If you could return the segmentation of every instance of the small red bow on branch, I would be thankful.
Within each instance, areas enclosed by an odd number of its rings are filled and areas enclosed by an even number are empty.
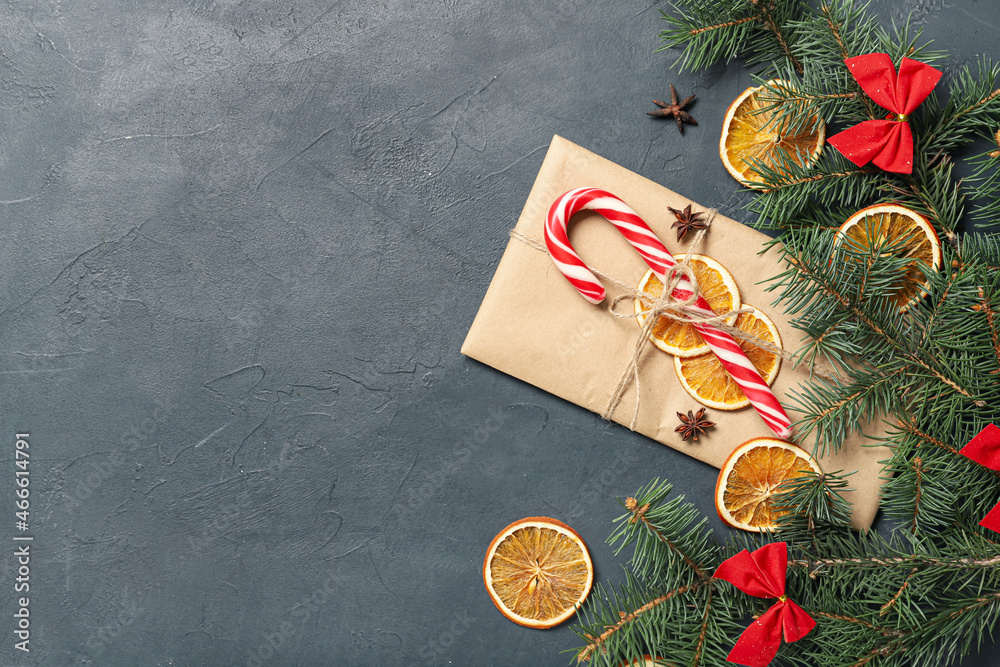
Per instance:
[[[858,167],[871,162],[886,171],[908,174],[912,172],[913,140],[907,117],[928,97],[942,75],[940,71],[919,61],[903,58],[897,74],[889,54],[874,53],[846,59],[845,63],[866,94],[879,105],[892,112],[885,120],[868,120],[828,138],[829,142]]]
[[[967,444],[960,450],[960,454],[994,471],[1000,471],[1000,428],[993,424],[989,424]],[[982,526],[996,532],[1000,532],[1000,502],[978,523]]]
[[[787,546],[785,542],[778,542],[761,547],[752,553],[744,550],[720,564],[713,577],[727,581],[745,593],[757,597],[773,597],[779,599],[774,605],[744,631],[728,656],[728,661],[752,667],[764,667],[769,664],[776,654],[781,643],[782,633],[786,642],[795,642],[802,638],[817,624],[805,611],[785,595],[787,560]]]

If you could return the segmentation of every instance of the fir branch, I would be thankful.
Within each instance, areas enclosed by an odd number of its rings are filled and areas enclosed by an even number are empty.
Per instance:
[[[694,658],[691,663],[692,667],[697,667],[701,660],[704,651],[706,635],[708,631],[712,598],[714,587],[708,587],[708,596],[706,600],[701,629],[695,649],[695,653]]]
[[[913,174],[902,178],[901,183],[888,182],[884,188],[896,195],[899,203],[926,215],[936,230],[943,232],[950,244],[955,245],[957,236],[954,230],[959,223],[964,212],[964,199],[961,181],[955,181],[953,177],[953,161],[945,155],[937,154],[933,159],[915,166]]]
[[[950,606],[933,615],[929,614],[913,627],[905,641],[908,658],[913,664],[944,664],[953,660],[956,655],[962,655],[981,642],[984,636],[1000,614],[1000,591],[991,591],[967,597],[959,597],[949,600]]]
[[[775,73],[771,80],[761,79],[756,97],[757,107],[751,115],[764,116],[769,119],[762,129],[774,128],[781,137],[820,132],[823,128],[824,120],[838,114],[846,107],[851,108],[859,96],[857,92],[844,90],[836,83],[831,84],[829,77],[824,76],[818,79],[812,71],[804,79],[798,76],[790,65],[786,71]],[[812,156],[803,155],[796,163],[816,162]],[[759,184],[755,184],[756,189],[769,189],[766,185],[762,188]],[[785,176],[782,165],[778,175]],[[776,149],[781,149],[781,144],[777,144]]]
[[[673,14],[661,13],[670,26],[659,34],[663,43],[658,50],[683,47],[683,52],[675,64],[682,70],[687,68],[698,69],[722,61],[728,61],[742,54],[749,65],[780,60],[790,63],[800,74],[803,66],[794,52],[794,36],[789,28],[801,10],[798,0],[676,0]]]
[[[789,39],[781,25],[775,18],[774,11],[776,7],[776,0],[751,0],[752,4],[758,9],[760,20],[764,27],[772,33],[783,51],[786,57],[800,76],[803,72],[803,68],[802,64],[795,56],[792,51],[789,43]]]
[[[949,620],[957,618],[962,615],[971,611],[989,604],[995,604],[1000,598],[1000,590],[990,594],[976,597],[971,600],[960,608],[952,611],[946,616]]]
[[[759,192],[749,208],[760,216],[754,226],[768,228],[784,228],[794,225],[811,225],[808,209],[814,201],[837,201],[846,206],[860,206],[878,194],[883,177],[872,167],[856,167],[827,146],[818,160],[811,164],[801,164],[790,156],[780,153],[776,154],[778,165],[773,168],[760,163],[754,164],[754,169],[766,185],[754,185],[754,189]]]
[[[835,93],[811,92],[785,86],[780,86],[783,90],[789,91],[774,97],[761,96],[762,101],[769,103],[755,113],[762,113],[775,110],[778,105],[789,104],[798,104],[803,105],[831,101],[856,99],[860,96],[858,92]]]
[[[888,400],[897,390],[900,379],[905,377],[908,371],[905,366],[884,374],[877,373],[865,374],[864,380],[844,385],[834,378],[816,378],[813,383],[800,390],[792,390],[791,395],[795,401],[792,409],[803,414],[802,418],[796,421],[795,426],[800,438],[804,439],[815,432],[817,436],[817,449],[824,454],[829,450],[828,444],[838,449],[838,443],[843,441],[851,430],[860,430],[859,420],[865,415],[879,412],[878,407],[888,408]]]
[[[788,512],[783,519],[793,518],[806,519],[812,526],[847,527],[851,524],[851,504],[844,499],[842,493],[849,491],[847,478],[855,473],[844,475],[840,471],[820,473],[805,470],[802,475],[784,481],[779,487],[773,503]],[[779,523],[779,528],[784,533],[784,526]]]
[[[1000,95],[994,84],[1000,68],[985,60],[976,68],[958,71],[910,117],[916,145],[913,174],[900,175],[854,166],[832,149],[813,160],[780,151],[752,164],[765,185],[753,184],[757,226],[785,230],[779,250],[787,266],[771,285],[796,328],[813,341],[795,355],[812,369],[825,360],[834,371],[816,376],[798,395],[802,427],[816,431],[817,446],[838,445],[842,435],[880,416],[896,424],[882,440],[893,452],[885,464],[882,508],[887,518],[900,524],[889,535],[853,532],[839,491],[847,483],[836,474],[808,476],[781,488],[776,503],[784,509],[778,533],[789,545],[788,593],[821,623],[816,632],[781,649],[784,662],[811,667],[941,665],[969,653],[1000,618],[1000,540],[975,525],[1000,492],[999,475],[961,457],[957,448],[995,418],[1000,396],[1000,241],[996,235],[964,236],[956,232],[969,204],[972,217],[992,222],[1000,217],[1000,149],[978,157],[968,193],[949,154],[986,126],[992,132],[1000,123]],[[684,48],[675,65],[697,67],[741,56],[748,65],[761,63],[760,77],[783,80],[764,83],[763,110],[779,128],[806,127],[816,115],[831,126],[882,117],[883,112],[860,88],[843,64],[844,59],[871,52],[887,52],[897,66],[904,56],[932,64],[943,59],[906,26],[888,31],[853,0],[821,0],[816,10],[803,0],[677,0],[662,46]],[[723,556],[762,545],[769,536],[737,536],[721,547],[712,541],[704,519],[682,498],[667,499],[669,484],[655,482],[630,499],[610,539],[620,553],[628,544],[634,546],[626,583],[613,599],[592,594],[585,607],[593,621],[582,635],[587,644],[576,655],[607,666],[630,664],[642,655],[666,656],[671,664],[720,665],[748,615],[761,612],[765,603],[712,584],[710,574]],[[942,239],[942,271],[920,268],[927,293],[902,311],[891,299],[910,263],[892,243],[872,240],[868,248],[849,248],[836,231],[858,208],[889,199],[925,214]]]
[[[980,376],[969,371],[982,366],[982,360],[968,355],[968,341],[982,336],[962,305],[977,277],[969,270],[956,277],[925,273],[932,294],[954,288],[956,297],[935,311],[919,304],[904,314],[888,299],[906,258],[894,257],[895,247],[874,244],[869,248],[840,247],[837,235],[816,228],[787,231],[779,250],[790,268],[775,278],[770,289],[781,289],[780,301],[795,319],[792,324],[813,339],[797,352],[797,358],[813,361],[821,354],[842,369],[843,378],[817,378],[796,394],[803,428],[817,431],[817,446],[832,443],[835,448],[865,415],[897,414],[928,401],[948,403],[949,409],[986,406],[1000,399],[1000,387],[975,379]],[[921,343],[933,311],[937,320],[935,336]],[[864,359],[863,365],[851,360],[856,357]]]
[[[990,151],[974,158],[970,161],[976,168],[969,180],[975,185],[970,197],[979,204],[972,211],[972,218],[992,225],[1000,215],[1000,172],[997,168],[1000,163],[1000,145],[995,134],[984,133],[988,135],[987,140],[991,141],[998,146],[997,150]]]
[[[884,617],[899,600],[909,586],[911,581],[920,569],[914,567],[898,590],[890,600],[880,607],[879,615]]]
[[[756,16],[748,16],[743,18],[729,21],[720,24],[701,27],[689,31],[690,36],[695,36],[705,32],[727,28],[758,20]]]
[[[839,57],[844,60],[848,59],[851,55],[844,41],[842,34],[841,24],[839,20],[833,16],[833,11],[831,5],[824,3],[820,8],[820,12],[824,19],[831,35],[839,50]],[[858,93],[863,95],[863,91],[859,88]]]
[[[916,533],[918,528],[918,517],[922,492],[922,470],[923,462],[920,457],[915,457],[912,462],[912,466],[915,474],[915,487],[913,515],[911,525],[911,532]]]
[[[875,557],[838,558],[789,560],[787,565],[808,569],[810,577],[815,578],[824,570],[835,568],[879,568],[884,567],[895,568],[901,566],[931,566],[949,569],[972,570],[987,568],[992,568],[1000,564],[1000,554],[985,558],[957,557],[940,557],[927,554],[883,558]]]
[[[966,523],[980,519],[996,499],[996,476],[978,468],[970,461],[939,448],[928,449],[924,441],[907,436],[894,443],[893,455],[885,472],[887,480],[882,490],[886,517],[897,523],[896,529],[923,541],[929,537],[951,529],[957,523]],[[955,478],[964,479],[963,493],[956,497],[954,483]]]
[[[898,651],[901,640],[897,640],[890,642],[870,651],[867,655],[849,666],[850,667],[862,667],[870,662],[875,658],[892,656]]]
[[[897,419],[896,424],[905,431],[920,438],[925,441],[953,454],[957,456],[960,455],[958,450],[920,430],[916,424],[912,417],[903,418]]]
[[[954,455],[957,457],[961,457],[959,450],[947,444],[925,432],[919,428],[911,416],[896,419],[896,425],[904,431],[922,440]],[[996,476],[1000,477],[1000,471],[996,471],[984,468]]]
[[[991,374],[1000,374],[1000,338],[994,318],[995,313],[992,308],[989,301],[985,296],[983,288],[979,286],[978,293],[980,302],[971,306],[971,310],[984,313],[992,342],[992,348],[998,364],[998,368]]]
[[[654,479],[650,484],[624,503],[628,513],[615,520],[618,526],[609,539],[610,543],[617,544],[616,555],[630,545],[634,545],[633,562],[635,571],[639,576],[656,581],[668,578],[673,581],[693,577],[699,580],[708,580],[717,562],[717,550],[710,541],[711,533],[704,518],[699,519],[697,510],[681,496],[668,500],[673,485]]]
[[[838,48],[840,59],[845,60],[858,53],[853,54],[849,51],[844,39],[842,23],[843,19],[835,14],[835,10],[840,7],[831,3],[823,3],[819,11],[834,42]],[[851,85],[855,88],[854,92],[864,105],[868,119],[875,118],[874,102],[865,94],[856,80],[851,77]]]
[[[923,325],[923,335],[921,339],[921,346],[927,344],[932,334],[936,334],[935,324],[943,313],[943,307],[951,294],[955,284],[955,278],[958,276],[952,275],[943,289],[926,321]]]
[[[960,69],[955,75],[949,89],[948,101],[942,106],[935,94],[926,99],[912,120],[914,126],[914,156],[923,154],[925,160],[942,151],[950,151],[963,143],[985,126],[994,128],[1000,120],[1000,90],[993,86],[1000,73],[1000,66],[984,58],[978,65],[976,75],[968,68]]]
[[[895,630],[878,626],[858,618],[844,615],[833,614],[813,609],[812,614],[822,617],[860,625],[878,632],[884,636],[891,636],[900,637],[906,634],[899,630]]]
[[[884,344],[895,352],[908,363],[940,381],[968,399],[972,395],[954,380],[946,376],[937,366],[933,359],[922,358],[919,354],[908,349],[899,338],[881,326],[867,309],[860,304],[841,292],[836,281],[818,270],[817,266],[810,266],[798,256],[792,265],[801,277],[813,284],[838,303],[857,321],[862,324]],[[837,259],[832,252],[826,262],[836,264]]]
[[[682,559],[684,563],[690,567],[699,578],[705,580],[711,576],[674,542],[669,539],[658,529],[650,521],[645,515],[651,505],[648,502],[639,507],[638,503],[634,497],[628,497],[625,502],[626,508],[633,514],[628,523],[641,522],[656,538],[665,544]]]
[[[828,181],[836,179],[851,178],[869,174],[873,174],[878,173],[872,169],[857,168],[839,171],[835,171],[816,173],[806,176],[801,176],[788,178],[782,177],[780,173],[775,173],[776,178],[767,180],[767,186],[761,189],[765,193],[769,193],[800,185],[814,183],[820,181]]]
[[[729,61],[742,51],[749,40],[751,32],[758,29],[759,23],[756,14],[750,12],[751,6],[743,0],[722,0],[718,2],[699,2],[695,0],[687,0],[675,3],[672,16],[663,11],[662,17],[671,26],[659,34],[663,43],[658,50],[683,47],[683,52],[675,63],[682,71],[686,68],[699,69],[721,61]]]
[[[619,622],[609,627],[598,636],[589,636],[589,643],[577,652],[577,663],[583,662],[589,659],[595,651],[599,650],[614,634],[649,611],[679,595],[684,595],[707,585],[714,585],[714,580],[708,579],[694,582],[688,585],[674,589],[654,599],[647,602],[640,607],[622,616]]]

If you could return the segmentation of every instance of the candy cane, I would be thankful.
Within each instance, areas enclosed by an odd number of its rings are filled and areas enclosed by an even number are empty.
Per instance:
[[[668,284],[667,276],[677,262],[643,220],[623,201],[609,192],[594,188],[578,188],[562,195],[551,206],[545,223],[545,240],[548,251],[556,265],[571,284],[590,302],[596,304],[602,302],[606,295],[605,289],[575,251],[568,238],[567,225],[571,215],[582,210],[592,210],[603,216],[616,227],[639,253],[664,285]],[[767,384],[731,335],[708,325],[692,323],[772,431],[782,438],[789,438],[792,432],[790,419]],[[690,297],[695,291],[691,282],[682,276],[671,295],[674,299],[682,301]],[[697,300],[689,309],[695,314],[710,317],[715,316],[706,300],[699,294]]]

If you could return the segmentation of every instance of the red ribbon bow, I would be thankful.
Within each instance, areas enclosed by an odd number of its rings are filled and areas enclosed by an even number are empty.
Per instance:
[[[958,452],[973,461],[995,471],[1000,471],[1000,428],[993,424],[989,424]],[[978,523],[982,526],[996,532],[1000,532],[1000,502]]]
[[[727,661],[753,667],[764,667],[769,664],[776,654],[781,643],[782,633],[786,642],[795,642],[802,638],[817,624],[805,611],[785,595],[787,560],[787,546],[785,542],[778,542],[761,547],[752,553],[744,550],[720,564],[713,577],[727,581],[749,595],[760,597],[775,597],[779,600],[744,631],[728,656]]]
[[[897,75],[890,56],[884,53],[874,53],[846,59],[844,63],[867,95],[878,104],[892,112],[885,120],[868,120],[828,138],[829,142],[858,167],[871,162],[886,171],[908,174],[912,172],[913,140],[908,117],[930,93],[942,76],[940,71],[919,61],[903,58]]]

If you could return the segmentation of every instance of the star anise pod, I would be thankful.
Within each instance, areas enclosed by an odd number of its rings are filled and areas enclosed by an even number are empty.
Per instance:
[[[705,408],[701,408],[696,414],[689,410],[686,416],[680,412],[676,413],[682,423],[675,428],[675,432],[681,433],[682,441],[687,441],[690,437],[694,442],[698,442],[698,436],[705,434],[708,428],[715,426],[715,423],[704,419],[705,412]]]
[[[692,207],[690,204],[681,211],[668,206],[668,210],[675,215],[676,221],[670,228],[677,228],[677,241],[680,242],[689,230],[700,230],[708,228],[706,223],[702,218],[703,212],[692,212]]]
[[[673,117],[681,134],[683,134],[683,123],[686,122],[696,126],[698,125],[697,121],[687,112],[683,110],[687,106],[696,98],[696,95],[692,95],[678,103],[678,94],[673,84],[670,84],[671,96],[671,104],[656,100],[652,101],[661,108],[651,112],[647,112],[647,115],[665,117]]]

